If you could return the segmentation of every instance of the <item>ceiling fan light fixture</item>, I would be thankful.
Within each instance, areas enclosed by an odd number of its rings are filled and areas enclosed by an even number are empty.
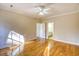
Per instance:
[[[42,12],[40,12],[39,15],[44,15],[44,13]]]
[[[49,8],[37,7],[35,8],[36,12],[40,15],[44,15],[49,13],[48,12]]]

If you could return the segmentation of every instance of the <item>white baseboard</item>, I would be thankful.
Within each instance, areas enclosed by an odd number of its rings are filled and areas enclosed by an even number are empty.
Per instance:
[[[65,43],[75,45],[79,46],[79,43],[71,42],[62,40],[54,39],[53,40]]]

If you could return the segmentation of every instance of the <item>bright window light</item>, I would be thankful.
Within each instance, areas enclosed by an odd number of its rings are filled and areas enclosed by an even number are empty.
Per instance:
[[[23,52],[24,44],[24,36],[14,31],[10,31],[9,35],[8,36],[6,45],[9,47],[16,47],[16,49],[14,49],[8,54],[10,55],[14,55],[12,56],[19,54],[22,50]]]
[[[8,43],[12,42],[11,41],[11,40],[24,44],[24,36],[20,34],[13,31],[11,31],[8,36]],[[13,44],[14,44],[14,43],[13,42]]]

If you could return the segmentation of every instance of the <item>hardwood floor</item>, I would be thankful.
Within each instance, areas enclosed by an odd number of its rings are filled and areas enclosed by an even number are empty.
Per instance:
[[[25,43],[24,49],[22,53],[19,54],[22,56],[79,56],[79,46],[75,46],[75,45],[68,44],[61,42],[50,40],[47,40],[43,41],[29,41]]]
[[[30,42],[26,42],[25,46],[24,47],[24,51],[19,55],[30,56],[42,56],[44,52],[46,47],[48,44],[48,42],[46,41],[32,41]]]
[[[4,49],[0,49],[0,56],[7,56],[8,54],[8,50],[9,52],[10,48],[2,48]]]
[[[0,56],[10,56],[8,55],[12,56],[11,55],[13,51],[13,50],[17,48],[16,44],[15,46],[3,48],[4,49],[0,49]]]
[[[23,51],[17,56],[79,56],[79,46],[69,44],[57,41],[51,40],[44,40],[38,41],[40,40],[36,40],[32,41],[28,41],[25,43]],[[11,50],[16,49],[16,46],[8,48],[0,49],[0,55],[6,56],[10,55],[8,54]],[[11,53],[12,53],[12,52],[11,51]],[[18,53],[19,53],[19,52],[18,51]]]

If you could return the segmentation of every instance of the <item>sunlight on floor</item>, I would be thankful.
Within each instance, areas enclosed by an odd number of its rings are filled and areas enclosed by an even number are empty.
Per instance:
[[[49,42],[48,45],[45,49],[44,54],[44,56],[50,56],[50,52],[51,44]]]

